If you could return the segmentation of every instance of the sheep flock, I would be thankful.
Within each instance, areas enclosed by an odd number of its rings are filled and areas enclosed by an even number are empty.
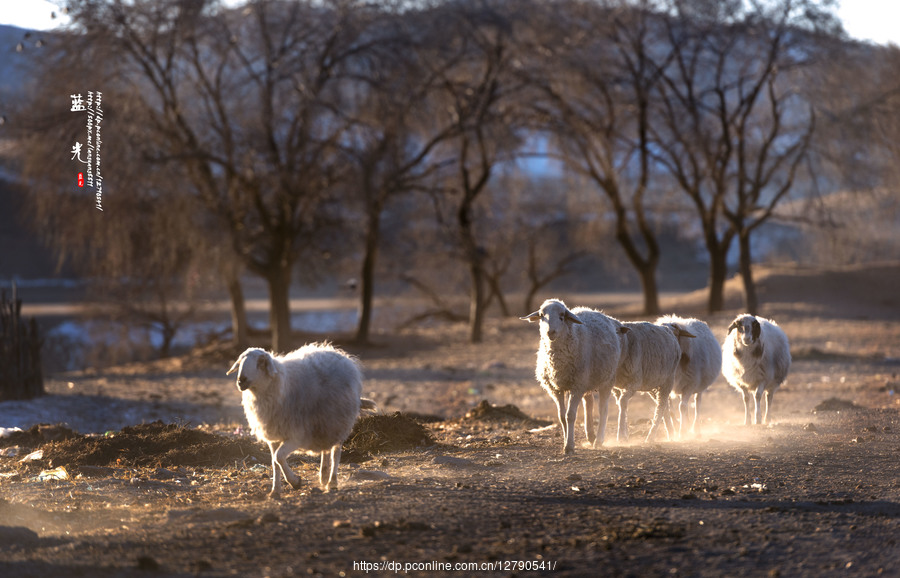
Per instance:
[[[654,322],[621,322],[598,311],[582,308],[568,309],[561,300],[548,299],[539,310],[520,319],[540,323],[540,339],[535,374],[540,385],[555,400],[566,453],[574,453],[574,425],[579,399],[584,404],[587,441],[596,448],[603,443],[610,397],[614,395],[618,408],[617,440],[622,443],[628,439],[628,402],[638,391],[651,395],[656,406],[647,440],[655,439],[661,425],[668,436],[683,436],[691,400],[694,408],[689,431],[697,433],[702,395],[721,373],[742,396],[745,409],[745,425],[751,425],[751,415],[757,424],[769,424],[774,393],[786,379],[791,361],[788,338],[774,321],[747,314],[739,315],[729,327],[724,342],[721,346],[707,324],[700,320],[670,316],[660,317]],[[599,421],[595,432],[593,412],[595,394],[599,397]],[[678,397],[677,414],[670,405],[670,397]],[[678,416],[677,429],[672,413]],[[766,403],[762,410],[763,395]]]
[[[769,423],[774,393],[786,379],[791,360],[788,338],[775,322],[748,314],[739,315],[729,327],[721,347],[706,322],[669,315],[650,322],[622,322],[596,310],[583,307],[569,309],[561,300],[547,299],[538,310],[520,319],[540,325],[540,338],[535,370],[536,380],[556,404],[565,455],[575,452],[575,422],[579,404],[584,405],[584,428],[588,443],[596,448],[604,444],[610,399],[614,397],[618,411],[617,441],[628,441],[628,402],[637,392],[653,397],[655,408],[647,441],[655,439],[663,428],[667,438],[684,436],[691,400],[695,409],[688,429],[696,435],[703,393],[720,374],[741,394],[745,409],[745,425]],[[256,437],[267,444],[271,452],[272,478],[271,498],[280,496],[284,479],[296,490],[302,481],[285,460],[298,449],[320,456],[319,483],[324,492],[336,489],[341,449],[361,411],[376,411],[375,402],[361,397],[363,376],[357,359],[327,343],[313,343],[282,356],[255,347],[242,352],[226,374],[236,373],[246,418]],[[597,403],[598,419],[595,424],[593,409]],[[672,408],[672,397],[679,402]]]

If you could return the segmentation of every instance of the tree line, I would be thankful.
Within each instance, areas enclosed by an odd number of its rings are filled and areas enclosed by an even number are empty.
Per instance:
[[[172,329],[184,313],[166,305],[210,285],[225,286],[231,299],[234,340],[244,344],[247,331],[241,277],[248,273],[264,280],[269,290],[272,349],[286,351],[290,341],[289,289],[293,280],[315,281],[337,255],[356,263],[360,298],[356,339],[369,340],[382,247],[401,230],[431,239],[412,243],[408,262],[392,265],[396,276],[410,280],[415,260],[445,251],[466,266],[469,290],[469,338],[480,342],[486,307],[495,300],[506,309],[501,280],[513,275],[531,299],[546,284],[566,273],[582,254],[597,226],[606,226],[642,282],[645,314],[658,314],[659,227],[669,222],[699,228],[709,259],[709,311],[721,310],[729,250],[737,242],[747,310],[759,308],[752,275],[752,236],[792,194],[808,198],[835,188],[847,163],[835,150],[835,137],[862,115],[883,114],[884,95],[850,111],[833,85],[836,58],[849,50],[829,0],[710,1],[704,0],[459,0],[373,3],[348,0],[252,0],[236,6],[212,0],[84,0],[71,7],[72,27],[55,38],[36,62],[35,81],[18,130],[35,220],[60,257],[101,278],[142,319]],[[69,94],[102,89],[105,106],[105,211],[95,215],[71,183],[71,167],[45,161],[84,132],[83,119],[59,105]],[[509,170],[537,153],[557,161],[590,195],[591,219],[557,188],[515,185]],[[868,132],[857,138],[888,158],[897,153],[873,143]]]

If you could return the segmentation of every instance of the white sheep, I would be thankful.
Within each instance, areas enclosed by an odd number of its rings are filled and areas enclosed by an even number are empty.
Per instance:
[[[681,350],[681,357],[676,374],[673,393],[681,397],[678,407],[679,424],[678,429],[678,437],[682,435],[688,407],[693,396],[694,402],[694,412],[690,430],[692,434],[696,434],[700,411],[702,395],[722,371],[722,351],[718,341],[706,323],[697,319],[674,316],[665,316],[657,319],[656,324],[661,325],[692,334],[693,338],[682,335],[677,337]]]
[[[741,314],[730,325],[723,347],[723,363],[722,372],[728,382],[743,395],[745,414],[745,425],[751,425],[751,398],[754,398],[753,409],[754,422],[768,424],[775,390],[779,388],[786,378],[790,368],[791,360],[788,338],[782,329],[773,321],[748,314]],[[762,398],[764,391],[766,396],[766,410],[760,415]]]
[[[342,442],[348,437],[361,409],[375,409],[374,401],[361,399],[362,375],[356,360],[328,343],[307,345],[283,356],[276,356],[259,348],[250,348],[243,352],[226,374],[238,372],[237,385],[242,393],[242,403],[251,429],[258,439],[267,443],[272,456],[273,482],[270,497],[276,497],[281,493],[282,475],[296,490],[302,482],[286,463],[286,458],[298,448],[321,456],[319,480],[323,490],[336,489]]]
[[[617,440],[623,442],[628,440],[627,408],[630,398],[639,391],[651,394],[656,404],[653,420],[646,439],[650,441],[654,438],[658,427],[662,422],[667,431],[667,438],[672,427],[672,419],[669,413],[669,397],[673,389],[676,370],[681,356],[681,350],[675,332],[692,337],[689,332],[677,330],[671,327],[663,327],[647,322],[628,322],[623,324],[627,330],[616,376],[616,382],[613,390],[619,409]]]
[[[535,374],[538,381],[556,403],[560,425],[563,433],[563,449],[566,454],[574,453],[574,427],[579,400],[585,399],[585,430],[590,443],[597,445],[591,417],[593,397],[584,393],[595,391],[600,392],[600,406],[601,422],[605,424],[609,395],[614,382],[620,354],[622,324],[600,312],[588,308],[578,307],[570,311],[562,301],[551,299],[544,302],[539,310],[520,319],[540,323],[541,338],[537,357]],[[599,444],[603,444],[604,430],[601,426],[599,434]]]

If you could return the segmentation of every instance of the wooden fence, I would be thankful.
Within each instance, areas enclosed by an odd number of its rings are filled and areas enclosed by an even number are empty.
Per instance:
[[[31,399],[44,395],[44,388],[41,361],[41,352],[42,342],[36,321],[33,317],[27,322],[21,318],[21,300],[17,298],[16,287],[13,283],[11,299],[5,290],[0,291],[0,401]]]

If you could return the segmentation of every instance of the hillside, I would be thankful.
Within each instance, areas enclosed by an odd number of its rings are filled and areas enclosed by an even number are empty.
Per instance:
[[[812,317],[823,316],[847,319],[900,320],[900,262],[884,262],[843,267],[825,268],[809,268],[794,266],[758,266],[753,268],[763,314],[774,316],[787,313]],[[705,310],[708,291],[703,289],[661,301],[663,310],[701,315]],[[743,305],[741,276],[736,275],[726,282],[725,293],[726,310],[740,310]]]

